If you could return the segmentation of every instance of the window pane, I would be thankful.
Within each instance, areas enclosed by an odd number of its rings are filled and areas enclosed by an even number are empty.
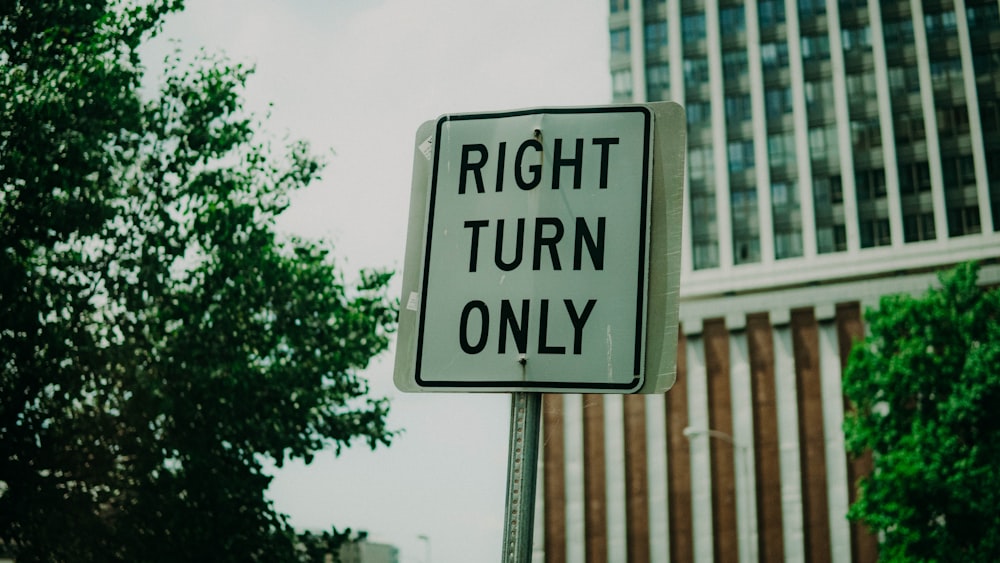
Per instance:
[[[631,69],[622,69],[624,70],[612,71],[612,78],[613,94],[617,97],[631,97],[632,93],[632,74]]]
[[[668,63],[658,63],[647,66],[646,70],[647,84],[647,99],[651,101],[667,99],[669,95],[670,80],[669,67]]]
[[[754,165],[753,146],[752,141],[735,141],[728,144],[728,156],[729,170],[734,173],[747,171],[753,169]]]
[[[644,30],[645,34],[645,49],[647,54],[654,53],[667,46],[667,25],[665,21],[647,23]]]
[[[765,91],[766,115],[768,119],[778,119],[783,115],[792,113],[792,100],[790,87],[769,89]]]
[[[732,124],[748,121],[751,119],[751,102],[749,94],[738,94],[725,97],[725,110],[727,123]]]
[[[841,37],[844,51],[847,52],[855,51],[859,52],[866,51],[870,51],[872,46],[871,44],[870,27],[866,26],[854,28],[844,28],[841,32]]]
[[[784,0],[762,0],[758,6],[758,15],[761,29],[766,29],[785,22],[785,11]]]
[[[745,32],[745,19],[744,8],[741,4],[740,6],[724,8],[720,10],[720,20],[721,32],[724,34]]]
[[[684,42],[691,42],[704,40],[706,31],[705,26],[705,16],[703,13],[682,16],[682,38]]]
[[[945,38],[956,34],[957,20],[954,11],[950,11],[931,13],[926,13],[924,17],[925,26],[927,34],[929,40]]]
[[[748,59],[746,51],[741,49],[736,51],[730,51],[723,53],[723,71],[727,80],[742,78],[747,76],[748,72]]]
[[[687,121],[689,127],[708,127],[710,123],[710,107],[708,102],[689,102],[686,107]]]
[[[617,29],[610,32],[610,48],[612,54],[628,54],[630,51],[630,34],[629,29]]]
[[[772,43],[766,43],[761,46],[762,63],[765,70],[787,67],[789,62],[788,53],[788,46],[786,41],[779,41]]]
[[[792,132],[769,135],[767,140],[769,161],[772,168],[777,167],[781,167],[794,165],[795,161],[795,153],[794,136]]]
[[[708,66],[706,58],[687,58],[683,60],[685,83],[688,87],[700,85],[708,82]]]
[[[810,117],[814,116],[821,115],[827,110],[833,107],[833,87],[832,80],[826,79],[827,80],[807,81],[804,86],[807,108],[807,112]]]
[[[798,0],[798,8],[800,17],[806,18],[818,16],[826,13],[826,9],[825,0]]]
[[[803,60],[807,61],[814,60],[823,60],[828,59],[830,54],[829,45],[829,37],[825,34],[818,35],[802,36],[801,40],[802,54]]]
[[[629,7],[629,0],[610,0],[610,12],[615,13],[627,11]]]
[[[912,20],[908,17],[900,20],[886,21],[883,25],[883,33],[887,48],[893,47],[898,48],[907,45],[912,44],[914,40],[914,34]]]

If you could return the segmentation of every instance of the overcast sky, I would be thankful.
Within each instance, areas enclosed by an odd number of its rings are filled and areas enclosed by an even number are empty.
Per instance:
[[[286,231],[334,240],[341,266],[349,276],[362,267],[389,267],[401,274],[415,133],[419,125],[442,114],[534,107],[607,104],[610,99],[606,0],[188,0],[184,13],[170,17],[158,42],[147,51],[151,66],[170,48],[164,40],[176,39],[187,54],[202,47],[257,66],[246,93],[250,107],[262,112],[272,103],[269,130],[310,141],[317,152],[334,151],[323,180],[295,197],[280,226]],[[365,371],[374,394],[391,398],[390,426],[404,431],[390,447],[371,452],[362,443],[338,457],[324,451],[309,467],[294,463],[278,471],[269,495],[300,528],[350,527],[369,531],[371,539],[397,545],[403,563],[424,562],[426,544],[418,536],[427,535],[434,563],[461,563],[497,560],[501,547],[509,414],[509,394],[402,394],[392,384],[392,355],[388,352]]]

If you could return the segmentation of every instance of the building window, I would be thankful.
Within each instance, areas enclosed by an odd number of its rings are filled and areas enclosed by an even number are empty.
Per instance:
[[[752,141],[741,140],[729,142],[727,147],[728,159],[728,165],[730,173],[740,173],[749,171],[754,168],[754,158],[753,145]]]
[[[633,91],[633,85],[631,69],[623,69],[612,72],[612,79],[613,95],[617,98],[631,98]]]
[[[1000,29],[1000,9],[995,1],[990,3],[974,6],[970,6],[966,8],[967,17],[969,30],[972,35],[978,35],[987,33],[992,30]]]
[[[690,148],[688,152],[688,163],[690,183],[690,196],[692,251],[694,269],[717,268],[719,264],[718,249],[718,228],[716,218],[716,204],[713,151],[711,145]]]
[[[933,13],[925,13],[924,20],[928,40],[941,39],[955,35],[957,27],[957,21],[955,13],[952,9],[948,11]]]
[[[886,190],[884,168],[856,171],[855,175],[856,191],[858,201],[873,201],[886,196]]]
[[[760,261],[760,238],[757,233],[737,233],[733,232],[733,262],[737,264],[752,264]]]
[[[645,38],[645,50],[647,54],[657,53],[661,49],[666,47],[668,43],[667,38],[667,23],[664,21],[647,23],[644,28]]]
[[[856,52],[857,53],[871,51],[872,47],[871,38],[870,27],[866,24],[865,26],[853,28],[842,28],[841,35],[844,53]]]
[[[932,240],[936,238],[934,217],[933,212],[920,213],[904,214],[903,218],[904,238],[906,243],[928,240]]]
[[[958,57],[953,57],[949,59],[931,61],[931,83],[936,88],[946,88],[953,83],[960,85],[964,84],[962,81],[962,59]]]
[[[784,213],[786,207],[798,207],[798,190],[795,182],[773,182],[771,188],[771,195],[772,205],[775,211],[775,223],[780,222],[777,211],[781,210]]]
[[[610,0],[610,12],[611,14],[628,11],[629,7],[629,0]]]
[[[803,247],[801,225],[801,217],[799,211],[798,185],[794,182],[774,182],[771,186],[771,196],[774,236],[775,258],[780,259],[803,256]]]
[[[902,66],[892,66],[888,68],[888,75],[890,90],[892,94],[897,95],[903,94],[918,93],[920,89],[918,69],[916,63]]]
[[[706,33],[705,13],[699,13],[697,14],[690,14],[682,16],[682,39],[684,43],[690,43],[704,40]]]
[[[807,18],[825,14],[826,12],[826,7],[825,0],[798,0],[798,10],[801,18]]]
[[[695,269],[718,266],[718,239],[716,218],[715,195],[711,193],[698,193],[692,190],[691,201],[691,227],[692,239],[696,252],[694,263]],[[698,256],[697,247],[703,247],[702,255]]]
[[[911,18],[907,17],[900,20],[887,21],[883,22],[883,31],[887,52],[892,48],[900,48],[906,45],[912,45],[914,42],[914,32]],[[894,53],[888,52],[890,56]]]
[[[949,208],[947,214],[949,237],[955,237],[979,233],[981,229],[979,210],[977,205],[970,205],[956,208]]]
[[[693,266],[695,270],[718,267],[719,263],[718,247],[717,243],[713,241],[707,242],[695,242],[693,245]]]
[[[831,125],[833,124],[809,129],[808,133],[811,159],[814,163],[818,161],[836,161],[839,157],[839,155],[835,125]]]
[[[697,127],[709,127],[710,123],[711,113],[710,104],[707,102],[690,102],[686,104],[686,116],[688,126],[692,128]]]
[[[972,155],[960,155],[958,156],[942,158],[942,170],[944,187],[945,191],[952,191],[957,190],[962,187],[975,184],[976,178],[974,163]]]
[[[862,9],[867,7],[867,0],[838,0],[838,6],[841,11],[845,11],[858,9]]]
[[[997,193],[998,184],[1000,184],[1000,149],[990,147],[986,154],[987,170],[987,175],[990,180],[991,188],[994,194],[994,198],[1000,200],[1000,193]],[[996,230],[1000,231],[1000,212],[993,215],[998,218],[996,226]]]
[[[800,257],[803,255],[803,239],[801,230],[797,229],[796,230],[784,231],[774,233],[775,252],[775,257],[780,260],[789,258]]]
[[[781,40],[776,42],[767,43],[761,44],[761,57],[764,70],[769,70],[787,67],[789,62],[788,53],[788,46],[786,41]]]
[[[745,79],[748,74],[748,58],[746,50],[740,49],[740,50],[724,52],[722,58],[724,76],[727,80],[734,80]]]
[[[800,230],[785,232],[774,232],[775,254],[776,259],[783,259],[803,256],[803,249],[802,234]]]
[[[1000,131],[1000,102],[995,99],[988,99],[984,100],[980,97],[980,115],[983,133],[987,133]]]
[[[784,0],[761,0],[758,5],[758,15],[761,31],[773,27],[786,21],[785,14],[785,5]]]
[[[704,193],[700,194],[692,195],[691,207],[693,216],[699,218],[714,217],[716,203],[714,193]]]
[[[913,163],[900,163],[898,167],[899,182],[901,195],[915,195],[922,192],[929,192],[931,189],[931,183],[928,163],[924,161]]]
[[[668,63],[656,63],[646,67],[647,89],[647,100],[664,100],[669,97],[670,77]]]
[[[780,167],[794,166],[795,162],[795,145],[794,134],[791,132],[785,132],[767,136],[767,141],[769,162],[772,169]]]
[[[732,222],[734,261],[737,264],[760,262],[759,222],[758,217],[757,192],[754,187],[740,189],[733,188],[730,195]]]
[[[612,55],[625,55],[630,53],[630,30],[626,28],[627,29],[616,29],[610,31],[610,50]]]
[[[759,235],[754,233],[749,236],[745,233],[734,233],[734,239],[733,243],[734,249],[734,264],[758,263],[761,259],[760,250],[760,242]]]
[[[952,107],[941,107],[936,110],[939,136],[943,139],[956,137],[969,131],[969,125],[967,108],[964,104]]]
[[[846,86],[848,95],[850,100],[859,100],[869,99],[874,100],[876,95],[876,86],[874,70],[870,70],[865,72],[857,74],[848,74],[846,77]]]
[[[976,50],[973,54],[973,65],[974,71],[977,77],[978,81],[982,82],[987,76],[1000,72],[1000,51],[983,52]]]
[[[889,220],[885,218],[875,218],[877,219],[863,220],[859,223],[859,228],[862,248],[869,248],[877,246],[886,246],[891,245],[891,236],[889,224]]]
[[[838,174],[833,176],[817,178],[814,181],[814,197],[817,209],[822,207],[829,208],[834,204],[843,203],[843,197],[841,177]]]
[[[834,224],[834,225],[817,228],[817,251],[821,254],[844,251],[847,247],[846,242],[846,230],[844,225],[840,224]]]
[[[833,112],[834,103],[833,84],[831,79],[820,79],[822,80],[810,81],[805,82],[804,87],[806,102],[807,115],[812,118]]]
[[[743,4],[738,6],[728,7],[720,9],[720,23],[721,33],[725,36],[729,34],[745,32],[746,25],[744,8]]]
[[[709,79],[709,75],[707,59],[703,57],[685,58],[683,62],[684,68],[684,73],[685,85],[689,87],[698,86],[702,84],[707,84]]]
[[[816,227],[817,249],[819,253],[828,253],[846,250],[846,233],[843,215],[843,198],[841,178],[838,174],[833,176],[815,178],[813,182],[814,204]]]
[[[850,122],[852,145],[855,151],[877,148],[882,146],[879,122],[877,118],[863,118],[861,119],[852,119]]]
[[[788,115],[792,113],[792,97],[790,87],[782,87],[767,89],[765,92],[765,103],[766,115],[769,120],[775,120],[779,119],[784,115]]]
[[[749,94],[737,94],[725,97],[725,111],[727,123],[731,125],[751,121],[752,113],[751,99]]]
[[[812,61],[827,60],[830,56],[829,37],[825,33],[817,35],[804,35],[801,39],[802,56],[804,61]]]
[[[702,182],[710,184],[714,181],[714,170],[713,153],[711,145],[699,147],[691,148],[688,153],[689,174],[691,183]]]
[[[799,191],[797,182],[774,182],[771,186],[771,214],[774,219],[774,255],[778,260],[802,256],[802,216],[799,210]]]
[[[931,81],[934,86],[935,90],[964,90],[964,85],[961,60],[958,56],[952,58],[941,60],[932,60],[930,63]]]

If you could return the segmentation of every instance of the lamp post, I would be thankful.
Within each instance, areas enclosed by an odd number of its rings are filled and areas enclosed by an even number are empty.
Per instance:
[[[683,429],[682,433],[689,441],[694,437],[701,436],[718,439],[731,445],[737,453],[740,460],[739,466],[744,485],[746,513],[741,520],[737,509],[737,517],[740,521],[740,527],[745,540],[741,542],[741,560],[749,562],[755,560],[752,538],[750,532],[750,516],[753,509],[751,500],[750,481],[751,476],[749,466],[750,451],[748,446],[737,442],[731,435],[717,430],[705,428],[697,428],[689,426]]]
[[[424,563],[431,563],[431,547],[429,535],[421,534],[417,536],[420,540],[424,542],[425,548],[425,554]]]

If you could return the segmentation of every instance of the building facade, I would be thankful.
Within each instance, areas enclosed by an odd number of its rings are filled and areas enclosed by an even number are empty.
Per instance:
[[[841,371],[852,343],[864,335],[863,310],[888,293],[925,291],[938,270],[972,258],[982,263],[981,283],[1000,284],[1000,3],[996,0],[609,0],[610,67],[614,102],[678,101],[687,109],[688,147],[685,183],[678,382],[663,396],[547,395],[543,408],[543,444],[535,533],[536,559],[547,561],[875,561],[878,540],[845,518],[858,478],[870,469],[870,461],[845,455],[841,427],[846,407],[840,388]]]
[[[399,563],[399,550],[393,545],[368,541],[367,539],[362,539],[357,541],[346,543],[341,546],[338,555],[338,559],[339,563]],[[331,562],[333,561],[332,555],[328,557]]]

